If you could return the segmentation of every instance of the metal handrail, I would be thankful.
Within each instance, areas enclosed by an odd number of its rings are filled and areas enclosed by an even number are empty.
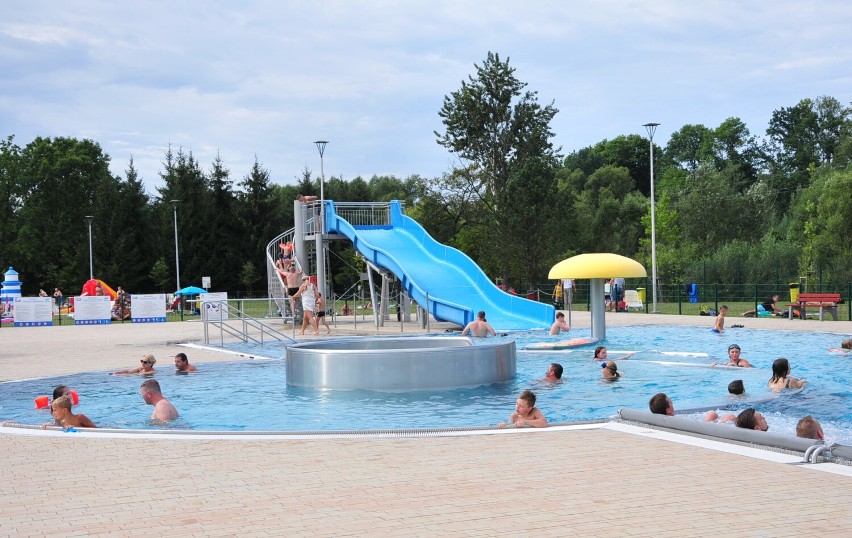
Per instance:
[[[205,344],[210,345],[210,326],[218,327],[220,335],[220,346],[224,346],[224,337],[225,333],[240,339],[244,342],[251,342],[262,345],[264,344],[264,336],[268,335],[278,341],[289,341],[295,344],[296,340],[236,307],[229,304],[229,300],[220,300],[216,301],[202,301],[202,311],[205,312],[202,317],[204,324],[204,338]],[[218,305],[221,312],[228,313],[228,318],[211,319],[206,314],[207,305]],[[249,335],[249,327],[260,331],[259,339]],[[242,331],[226,322],[235,320],[242,324]],[[231,317],[232,313],[237,317]],[[287,297],[282,299],[286,301]]]

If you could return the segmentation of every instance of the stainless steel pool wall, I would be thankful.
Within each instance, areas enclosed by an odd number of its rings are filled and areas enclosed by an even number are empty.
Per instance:
[[[296,344],[288,347],[286,355],[286,381],[289,386],[351,390],[357,389],[398,391],[447,389],[503,382],[513,379],[516,374],[516,347],[514,341],[501,338],[475,341],[467,337],[373,337],[334,339]]]

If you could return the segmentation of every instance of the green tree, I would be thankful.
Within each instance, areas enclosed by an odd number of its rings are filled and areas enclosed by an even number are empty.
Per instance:
[[[515,69],[509,65],[509,60],[501,61],[499,55],[490,52],[481,66],[475,65],[476,75],[462,82],[461,88],[447,96],[439,113],[444,127],[444,133],[435,132],[439,144],[458,156],[467,163],[462,169],[468,172],[456,178],[469,182],[459,190],[463,192],[474,192],[483,203],[493,211],[500,211],[495,202],[502,193],[513,174],[517,173],[527,160],[533,158],[552,159],[556,157],[551,141],[553,134],[549,125],[558,110],[552,104],[543,106],[538,103],[537,92],[525,91],[526,85],[515,76]],[[494,246],[504,263],[502,273],[508,280],[511,245],[498,241]],[[499,229],[500,224],[511,221],[492,213],[492,221],[500,234],[508,231]],[[535,211],[543,199],[528,210]]]
[[[168,265],[163,257],[160,257],[153,265],[148,275],[156,290],[164,293],[167,290],[171,288],[171,274]]]
[[[104,216],[103,209],[108,201],[104,198],[115,192],[116,179],[109,173],[109,158],[95,141],[58,137],[53,139],[37,137],[21,151],[21,198],[24,202],[17,215],[19,222],[15,267],[24,277],[24,294],[38,291],[38,283],[47,283],[44,272],[50,263],[59,266],[56,287],[78,290],[89,277],[88,237],[86,215],[94,215],[99,222]],[[109,248],[111,233],[97,230],[97,246],[93,237],[96,271],[100,271],[104,251]]]

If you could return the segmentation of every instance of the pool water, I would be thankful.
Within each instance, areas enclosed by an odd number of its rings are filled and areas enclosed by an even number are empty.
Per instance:
[[[165,394],[179,410],[182,418],[168,425],[169,429],[245,431],[349,430],[488,426],[507,420],[519,392],[530,387],[538,395],[538,406],[551,423],[611,418],[622,407],[645,409],[652,394],[665,391],[672,399],[677,411],[730,407],[732,413],[754,404],[766,416],[772,432],[794,435],[796,420],[809,413],[820,421],[829,440],[852,445],[851,357],[827,353],[829,347],[837,347],[843,336],[835,334],[735,329],[718,336],[707,329],[690,327],[633,326],[609,328],[606,344],[611,359],[631,350],[637,354],[617,364],[622,377],[616,382],[603,381],[599,363],[592,360],[594,346],[547,352],[523,350],[529,344],[589,336],[589,330],[576,330],[553,337],[542,331],[513,332],[503,337],[517,341],[517,376],[512,382],[462,389],[428,392],[331,391],[286,386],[283,346],[268,345],[262,348],[239,344],[228,348],[271,358],[200,364],[198,373],[176,376],[168,365],[159,366],[157,377]],[[85,414],[101,427],[126,428],[163,428],[149,423],[152,408],[144,404],[138,391],[143,378],[97,372],[34,380],[0,383],[0,419],[38,425],[52,421],[48,409],[34,410],[34,397],[52,392],[53,387],[62,383],[79,391],[80,403],[73,411]],[[766,388],[773,360],[782,355],[790,359],[793,376],[809,380],[804,390],[775,394]],[[711,361],[727,361],[727,345],[736,342],[742,347],[742,355],[756,367],[749,369],[709,368]],[[540,382],[551,362],[563,364],[563,383],[552,384]],[[747,393],[745,397],[731,397],[726,393],[729,381],[743,379]]]

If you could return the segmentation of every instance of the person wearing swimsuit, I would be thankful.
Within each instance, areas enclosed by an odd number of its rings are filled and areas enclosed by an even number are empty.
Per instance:
[[[798,379],[794,377],[788,377],[790,369],[789,361],[785,358],[778,358],[772,364],[773,375],[768,383],[768,387],[774,391],[778,392],[786,388],[791,388],[795,389],[803,387],[807,381]]]

